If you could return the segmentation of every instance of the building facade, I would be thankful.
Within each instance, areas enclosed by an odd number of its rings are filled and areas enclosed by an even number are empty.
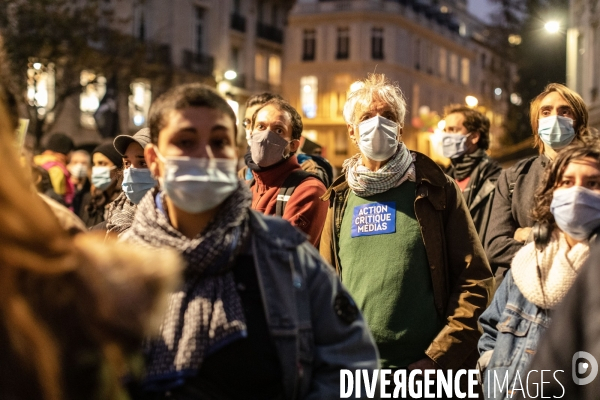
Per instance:
[[[373,72],[381,73],[398,82],[406,97],[408,110],[404,131],[404,140],[409,148],[429,154],[441,162],[446,162],[431,150],[435,139],[431,134],[446,105],[453,104],[464,104],[467,96],[477,99],[477,104],[471,103],[488,116],[492,124],[492,141],[503,133],[501,128],[507,109],[507,101],[515,79],[515,68],[502,60],[488,43],[485,26],[466,11],[466,0],[427,2],[420,0],[298,0],[289,15],[284,56],[283,94],[298,110],[302,110],[306,136],[323,146],[324,155],[338,168],[347,157],[358,151],[350,142],[342,112],[351,84]]]
[[[590,126],[600,129],[600,75],[599,71],[600,65],[600,0],[570,0],[569,27],[567,31],[567,85],[581,95],[588,107],[590,120],[589,121]]]
[[[135,132],[146,125],[147,114],[151,101],[173,85],[190,82],[202,82],[217,88],[229,101],[236,112],[243,112],[243,105],[251,94],[263,91],[281,92],[284,26],[287,15],[293,4],[293,0],[144,0],[107,1],[104,7],[118,16],[118,22],[113,22],[111,28],[131,36],[146,45],[147,51],[145,58],[140,61],[147,67],[139,70],[136,76],[117,74],[119,83],[116,101],[119,112],[119,130],[121,134]],[[73,137],[77,145],[92,142],[98,142],[103,139],[97,130],[93,116],[111,83],[107,77],[113,72],[90,69],[81,72],[81,94],[69,97],[56,117],[51,130],[65,132]],[[43,84],[51,86],[53,77],[44,80]],[[226,76],[225,71],[235,71],[235,77],[231,78],[231,73]],[[52,87],[46,87],[47,92],[52,92]]]

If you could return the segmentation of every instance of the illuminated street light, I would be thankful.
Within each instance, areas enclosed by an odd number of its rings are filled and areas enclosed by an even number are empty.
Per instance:
[[[548,21],[544,26],[545,30],[552,34],[559,32],[560,28],[560,23],[557,21]]]
[[[235,71],[231,70],[226,70],[224,74],[224,78],[228,80],[232,80],[236,78],[237,77],[237,73]]]
[[[470,96],[466,96],[465,101],[468,107],[474,108],[475,107],[478,105],[478,100],[476,97],[472,96],[468,95]]]

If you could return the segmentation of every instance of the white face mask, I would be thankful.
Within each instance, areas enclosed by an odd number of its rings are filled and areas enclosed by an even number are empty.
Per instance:
[[[359,139],[358,144],[359,148],[364,155],[368,158],[375,161],[386,161],[396,153],[399,143],[397,138],[398,132],[398,124],[383,117],[379,116],[375,116],[358,124]]]
[[[237,159],[220,159],[198,158],[178,156],[163,157],[155,146],[155,152],[164,165],[164,176],[159,179],[161,188],[178,208],[189,213],[194,214],[209,210],[218,206],[237,189],[240,183],[237,174]]]
[[[111,171],[117,167],[114,166],[110,167],[106,166],[93,166],[92,171],[91,180],[93,185],[98,189],[102,191],[108,188],[111,184],[113,180],[111,175]]]
[[[575,137],[575,133],[573,125],[574,122],[571,118],[554,115],[554,116],[545,117],[538,120],[538,134],[543,142],[554,149],[560,149],[568,145]]]
[[[467,149],[466,143],[469,135],[457,134],[443,133],[441,134],[442,150],[443,156],[451,159],[458,158],[465,154]]]
[[[69,172],[70,172],[73,177],[81,179],[86,177],[88,172],[88,166],[85,164],[77,163],[79,164],[74,164],[68,167]]]

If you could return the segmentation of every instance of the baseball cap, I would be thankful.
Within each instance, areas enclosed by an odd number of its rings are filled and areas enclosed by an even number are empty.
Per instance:
[[[143,150],[150,141],[150,132],[149,128],[143,128],[132,136],[128,135],[120,135],[116,137],[113,142],[113,145],[117,152],[122,156],[124,156],[127,149],[130,144],[134,142],[139,143]]]

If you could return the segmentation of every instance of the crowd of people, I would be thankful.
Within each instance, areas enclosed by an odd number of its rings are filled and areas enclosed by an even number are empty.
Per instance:
[[[223,97],[205,84],[186,84],[171,88],[152,103],[146,128],[99,145],[90,153],[76,149],[70,136],[57,132],[48,138],[43,152],[29,160],[14,151],[14,110],[7,108],[9,91],[0,89],[0,153],[8,166],[0,186],[0,299],[0,399],[339,399],[341,370],[450,371],[479,368],[481,380],[480,397],[506,399],[523,394],[510,385],[490,394],[485,388],[491,372],[513,379],[527,374],[530,368],[572,370],[570,350],[599,354],[600,338],[582,312],[582,303],[597,311],[600,301],[594,285],[599,279],[591,254],[600,220],[600,139],[588,123],[588,111],[580,95],[560,84],[549,84],[531,104],[531,127],[539,154],[505,169],[488,156],[490,121],[476,109],[455,105],[447,107],[441,148],[450,165],[444,169],[427,156],[407,148],[403,141],[406,103],[400,87],[381,74],[372,74],[353,85],[343,110],[349,138],[358,152],[344,162],[338,177],[323,155],[301,153],[302,117],[290,103],[276,94],[262,93],[249,98],[243,120],[246,131],[246,154],[238,154],[236,115]],[[567,398],[593,398],[593,391],[577,386],[561,387]],[[568,346],[555,345],[569,337]],[[466,374],[459,385],[467,388]]]

